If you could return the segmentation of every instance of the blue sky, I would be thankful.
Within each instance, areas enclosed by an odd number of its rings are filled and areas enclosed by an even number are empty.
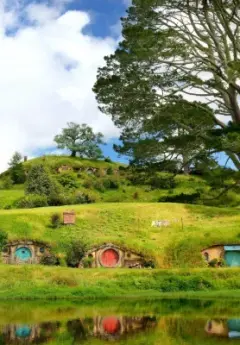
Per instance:
[[[17,149],[24,155],[32,156],[55,150],[53,138],[68,122],[87,123],[95,130],[103,133],[108,144],[104,147],[104,154],[120,161],[126,161],[123,157],[119,158],[112,148],[113,143],[117,141],[119,136],[119,130],[115,127],[110,118],[100,112],[92,88],[96,80],[97,69],[104,64],[104,56],[111,54],[115,51],[121,36],[120,18],[125,15],[129,0],[34,0],[0,0],[0,7],[0,91],[1,95],[0,110],[1,117],[0,136],[0,146],[6,148],[1,153],[0,172],[6,169],[10,157]]]

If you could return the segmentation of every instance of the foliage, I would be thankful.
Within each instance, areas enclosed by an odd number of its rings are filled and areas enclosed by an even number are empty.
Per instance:
[[[93,261],[93,257],[92,256],[88,256],[82,259],[82,263],[84,268],[91,268],[92,266]]]
[[[2,182],[2,185],[3,189],[11,189],[12,185],[13,187],[13,182],[10,176],[6,176],[6,178],[5,176]]]
[[[1,253],[2,251],[6,245],[8,241],[8,234],[4,231],[0,229],[0,249]]]
[[[201,164],[206,168],[210,165],[216,165],[213,154],[223,152],[230,158],[238,171],[240,170],[240,108],[239,99],[240,89],[238,84],[239,66],[238,57],[239,53],[238,36],[240,32],[240,21],[234,1],[199,1],[165,0],[161,1],[149,0],[134,0],[126,18],[122,18],[123,30],[123,39],[115,53],[105,58],[105,66],[99,69],[96,83],[94,88],[101,111],[111,116],[116,126],[120,127],[123,146],[115,146],[118,152],[128,154],[139,164],[177,160],[187,174],[190,167]],[[218,115],[224,116],[226,120],[222,121]],[[193,101],[189,101],[190,96]]]
[[[43,165],[34,165],[29,172],[27,176],[27,178],[25,186],[25,190],[26,194],[33,194],[44,195],[50,198],[51,198],[51,196],[58,193],[59,189],[55,181],[51,178],[49,174]]]
[[[33,208],[44,207],[48,206],[48,200],[47,196],[43,195],[31,194],[29,194],[21,198],[14,202],[14,204],[16,207],[17,208]]]
[[[78,267],[79,264],[81,260],[84,256],[86,252],[87,248],[87,244],[85,243],[81,240],[82,241],[75,241],[71,242],[67,250],[66,261],[68,266],[73,267]]]
[[[160,198],[159,197],[159,202],[168,202],[181,203],[192,204],[197,203],[200,197],[200,193],[193,193],[189,194],[185,193],[180,193],[182,194],[174,195],[164,196]]]
[[[12,180],[14,184],[20,184],[24,183],[26,179],[25,172],[23,166],[22,162],[21,164],[22,159],[22,155],[18,152],[15,152],[12,157],[9,163],[8,162],[10,169],[10,175]]]
[[[41,259],[40,263],[43,265],[52,266],[58,265],[59,263],[58,259],[55,255],[51,253],[46,253],[48,254],[44,254]]]
[[[176,182],[174,178],[174,176],[162,176],[156,175],[149,179],[151,180],[149,181],[152,188],[163,189],[171,189],[176,187]]]
[[[76,177],[73,173],[65,172],[60,174],[57,177],[58,182],[64,187],[70,189],[75,189],[79,187],[79,185],[78,181]]]
[[[51,224],[53,228],[58,228],[61,224],[62,223],[61,219],[61,215],[59,213],[55,213],[51,215]]]
[[[94,133],[92,128],[84,124],[80,125],[76,123],[70,122],[67,124],[67,128],[63,128],[61,135],[56,135],[54,139],[58,146],[58,148],[65,149],[65,148],[71,151],[71,156],[75,158],[77,154],[82,158],[86,158],[97,159],[102,157],[102,152],[99,146],[101,144],[103,144],[103,137],[102,133]]]

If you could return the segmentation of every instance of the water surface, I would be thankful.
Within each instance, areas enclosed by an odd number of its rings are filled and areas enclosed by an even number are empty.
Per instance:
[[[208,345],[240,344],[240,306],[238,302],[210,301],[159,300],[154,302],[146,301],[106,301],[83,303],[68,302],[36,303],[21,303],[17,302],[5,303],[0,303],[0,344],[44,344],[48,345],[99,344],[107,344],[112,343],[116,344],[147,345]]]

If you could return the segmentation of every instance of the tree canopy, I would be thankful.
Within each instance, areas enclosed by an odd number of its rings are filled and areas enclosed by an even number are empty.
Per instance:
[[[133,5],[129,8],[127,17],[123,19],[123,40],[114,54],[105,58],[106,65],[99,69],[96,83],[94,88],[100,108],[104,113],[111,115],[114,122],[122,131],[123,146],[115,149],[141,159],[148,160],[159,160],[182,155],[189,161],[209,159],[215,153],[224,152],[231,159],[237,170],[240,170],[240,86],[239,82],[240,60],[240,15],[238,1],[220,0],[133,0]]]
[[[67,123],[67,127],[62,129],[62,133],[55,136],[54,140],[57,144],[59,149],[66,149],[70,151],[72,157],[76,157],[77,155],[82,158],[98,159],[102,157],[102,152],[100,146],[98,145],[103,144],[103,134],[99,132],[100,133],[94,133],[92,128],[83,123],[82,125],[72,122]]]

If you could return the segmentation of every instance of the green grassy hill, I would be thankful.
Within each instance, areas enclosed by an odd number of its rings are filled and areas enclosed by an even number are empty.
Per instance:
[[[62,188],[67,200],[65,204],[72,204],[76,203],[76,196],[82,193],[88,196],[91,202],[157,202],[164,198],[173,198],[182,194],[187,195],[191,195],[197,193],[203,194],[203,200],[201,203],[213,205],[226,205],[235,206],[240,204],[240,196],[235,193],[231,192],[219,199],[206,200],[210,187],[207,181],[200,177],[196,176],[190,176],[178,175],[173,178],[172,175],[163,172],[145,173],[128,169],[125,165],[106,161],[95,161],[77,158],[73,158],[64,156],[47,156],[30,160],[24,163],[24,167],[26,174],[34,164],[43,164],[52,176]],[[7,171],[0,176],[0,209],[17,208],[18,200],[24,196],[24,186],[20,185],[6,186],[6,179],[9,179],[9,171]],[[61,170],[62,166],[67,170]]]
[[[202,267],[207,267],[201,256],[201,250],[208,246],[216,244],[234,244],[240,243],[240,214],[239,210],[231,208],[222,209],[209,207],[177,204],[131,203],[106,204],[98,204],[75,206],[53,207],[24,210],[0,210],[0,228],[8,233],[9,240],[38,240],[49,244],[56,255],[61,258],[63,266],[65,256],[70,243],[74,240],[84,240],[90,247],[108,242],[121,245],[154,259],[157,268]],[[62,215],[63,210],[75,209],[77,215],[76,226],[61,226],[56,229],[52,229],[50,219],[52,214],[57,212]],[[171,222],[168,227],[158,228],[152,226],[153,220],[167,220]]]

